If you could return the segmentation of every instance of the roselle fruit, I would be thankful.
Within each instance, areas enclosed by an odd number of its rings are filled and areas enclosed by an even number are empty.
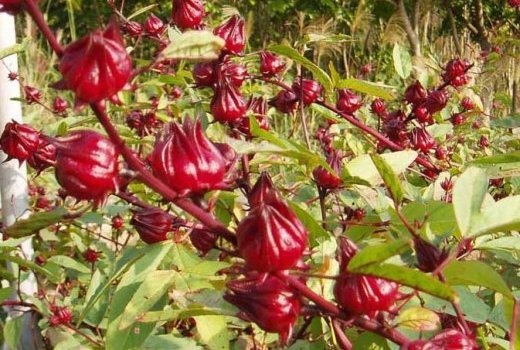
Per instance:
[[[244,28],[245,24],[244,20],[240,15],[234,15],[214,29],[213,32],[216,35],[224,39],[225,43],[223,50],[225,52],[237,55],[240,55],[243,51],[245,47],[245,32]]]
[[[68,102],[60,97],[58,95],[53,101],[53,103],[52,108],[54,113],[56,113],[60,114],[64,113],[69,106]]]
[[[398,283],[375,277],[348,273],[347,268],[348,264],[358,251],[357,246],[349,238],[341,236],[339,244],[339,249],[337,255],[340,265],[340,274],[334,287],[334,295],[339,305],[349,312],[356,314],[372,314],[378,311],[384,311],[389,309],[394,303],[398,296]]]
[[[420,237],[414,237],[413,241],[417,259],[417,267],[422,271],[427,273],[432,272],[448,257],[449,253],[446,249],[441,249],[429,242]]]
[[[317,82],[313,80],[309,79],[301,79],[297,77],[293,83],[292,88],[298,100],[302,100],[304,105],[307,106],[313,103],[320,97],[323,90],[322,86]]]
[[[386,106],[383,100],[379,98],[376,98],[371,104],[371,112],[382,118],[386,118],[387,114]]]
[[[56,159],[56,147],[51,143],[44,137],[40,134],[37,150],[30,155],[27,159],[29,166],[36,170],[37,174],[49,167],[54,166]]]
[[[275,77],[284,70],[285,64],[282,59],[278,56],[268,51],[260,51],[260,70],[261,74],[265,77]]]
[[[451,59],[447,64],[444,72],[442,76],[445,83],[451,85],[455,87],[459,87],[465,85],[469,82],[469,78],[466,74],[467,69],[470,67],[470,63],[466,60],[456,59]]]
[[[478,350],[478,347],[473,337],[464,334],[454,329],[445,329],[427,341],[423,340],[417,340],[401,347],[401,350]]]
[[[202,0],[173,0],[173,4],[172,17],[173,23],[182,30],[193,29],[197,29],[201,25],[205,15],[204,4]]]
[[[302,255],[307,246],[308,232],[286,203],[280,199],[274,200],[275,196],[267,195],[265,200],[254,206],[247,216],[239,224],[237,228],[238,253],[244,259],[248,269],[264,272],[283,270],[293,268]]]
[[[165,29],[166,28],[164,22],[158,17],[154,14],[153,13],[149,15],[144,24],[144,31],[147,35],[151,37],[160,38],[161,35]]]
[[[148,159],[154,175],[160,178],[169,186],[180,194],[202,193],[206,191],[223,187],[225,183],[227,161],[216,146],[204,135],[200,122],[186,117],[182,126],[174,122],[167,125],[164,134],[157,139],[153,150]]]
[[[268,173],[263,171],[253,187],[248,194],[248,202],[251,207],[255,207],[261,204],[268,204],[274,202],[278,202],[282,201],[281,196],[276,189]]]
[[[118,185],[118,160],[119,152],[113,143],[106,137],[96,132],[88,130],[75,131],[64,137],[57,139],[52,142],[56,148],[56,154],[55,173],[57,180],[67,194],[79,200],[92,200],[97,204],[103,202],[108,195],[116,190]]]
[[[433,123],[433,119],[432,115],[424,103],[419,105],[414,106],[413,110],[413,114],[418,121],[422,123],[426,123],[429,124]]]
[[[229,59],[225,59],[220,68],[222,73],[222,77],[234,87],[237,88],[241,87],[244,81],[248,75],[247,68],[243,65],[231,62]]]
[[[204,62],[202,63],[198,63],[194,65],[193,70],[193,77],[197,86],[202,87],[213,87],[217,82],[215,71],[215,62]]]
[[[175,222],[175,218],[171,215],[158,208],[153,207],[151,208],[146,208],[135,210],[131,219],[130,223],[137,231],[141,239],[146,243],[151,244],[167,240],[167,234],[173,230],[173,226]]]
[[[425,106],[428,110],[429,112],[433,114],[442,110],[446,105],[448,101],[448,97],[449,97],[447,92],[443,90],[434,90],[429,93],[428,94],[425,101]]]
[[[520,0],[508,0],[508,3],[511,7],[516,8],[520,8]]]
[[[473,110],[474,109],[474,105],[473,100],[469,97],[464,97],[461,101],[461,105],[464,110],[469,111]]]
[[[42,94],[40,90],[34,87],[30,86],[24,86],[23,88],[25,97],[25,101],[29,104],[39,103],[42,97]]]
[[[336,108],[342,112],[348,114],[352,114],[361,108],[362,104],[361,97],[353,92],[352,90],[348,89],[339,89],[338,92],[338,96],[336,104]]]
[[[66,47],[59,63],[59,69],[64,78],[57,85],[71,90],[75,93],[78,100],[88,103],[93,103],[113,96],[123,88],[131,75],[132,67],[131,59],[126,50],[117,26],[113,20],[104,31],[98,29]]]
[[[279,279],[277,277],[267,274],[252,274],[242,279],[228,282],[227,286],[228,290],[224,296],[225,300],[239,308],[241,312],[237,315],[245,320],[250,321],[255,323],[266,332],[279,333],[282,343],[286,343],[292,334],[292,328],[296,321],[300,313],[301,306],[300,298]]]
[[[121,25],[121,30],[126,34],[132,37],[137,38],[141,35],[143,31],[143,27],[142,26],[139,22],[133,21],[129,21],[124,23]]]
[[[193,228],[189,235],[190,240],[193,245],[202,255],[206,255],[210,250],[214,248],[218,238],[218,236],[213,232],[204,228],[200,228],[196,227],[197,228]]]
[[[411,130],[410,135],[411,143],[414,149],[418,150],[424,153],[428,153],[428,152],[437,145],[433,137],[429,134],[427,130],[421,127],[417,127]]]
[[[282,90],[269,102],[277,108],[280,112],[289,114],[295,111],[298,105],[299,98],[294,91],[288,90]]]
[[[230,83],[226,82],[219,82],[216,87],[215,92],[211,101],[210,106],[211,112],[215,120],[221,122],[234,122],[244,117],[247,107],[244,98],[237,88]]]
[[[321,187],[325,189],[335,189],[340,186],[342,181],[340,176],[342,168],[342,158],[341,154],[337,151],[332,151],[327,157],[326,161],[330,166],[335,173],[332,173],[326,169],[322,166],[319,166],[313,170],[313,177],[316,183]]]
[[[264,130],[269,130],[269,120],[267,114],[267,101],[262,97],[255,97],[251,96],[247,104],[247,110],[252,113],[256,119],[258,123],[260,128]],[[252,136],[250,132],[250,121],[248,117],[244,117],[238,122],[237,129],[248,137]]]
[[[404,99],[407,103],[417,105],[417,104],[421,104],[426,98],[427,97],[427,93],[420,82],[416,81],[415,83],[407,87],[406,91],[405,89]]]
[[[7,161],[13,159],[17,159],[20,164],[27,159],[34,153],[36,152],[40,144],[40,133],[29,125],[27,124],[21,124],[13,120],[5,125],[4,131],[0,137],[0,146],[2,150],[7,156]]]

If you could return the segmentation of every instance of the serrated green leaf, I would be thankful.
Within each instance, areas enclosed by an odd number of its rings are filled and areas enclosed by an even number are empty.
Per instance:
[[[178,34],[173,37],[170,44],[161,52],[162,59],[188,60],[199,61],[209,61],[217,59],[221,51],[225,44],[224,40],[210,31],[204,30],[199,31],[189,31]]]
[[[503,154],[498,154],[487,157],[478,158],[478,159],[472,161],[471,164],[482,165],[491,165],[509,163],[520,163],[520,151],[515,151],[517,152],[511,152]]]
[[[146,312],[164,295],[174,282],[175,276],[175,271],[161,270],[159,271],[152,271],[139,286],[126,306],[120,319],[119,330],[122,331],[133,325],[135,322],[139,321],[138,317],[142,315]]]
[[[308,211],[301,208],[299,204],[295,203],[296,202],[289,201],[290,208],[292,208],[296,215],[307,229],[309,232],[309,242],[316,242],[319,238],[324,237],[329,237],[330,235],[316,220]]]
[[[48,262],[52,262],[67,269],[69,269],[77,271],[81,273],[85,273],[89,274],[91,272],[89,268],[83,264],[67,256],[61,255],[56,255],[56,256],[49,257]]]
[[[396,43],[393,49],[393,55],[392,53],[393,59],[394,67],[399,76],[403,79],[407,79],[410,75],[412,71],[412,61],[411,56],[407,50],[398,44]]]
[[[397,325],[417,331],[434,331],[440,327],[440,318],[437,313],[431,310],[420,307],[412,307],[401,311],[396,319]]]
[[[415,289],[448,301],[454,301],[456,298],[456,293],[446,284],[441,283],[439,280],[419,271],[407,267],[388,264],[373,264],[365,265],[352,270],[349,263],[349,272],[374,276],[384,278]]]
[[[446,281],[451,285],[470,285],[481,286],[495,291],[509,298],[513,298],[513,295],[501,276],[490,266],[480,261],[452,261],[444,270]]]
[[[383,180],[384,183],[388,189],[393,200],[395,204],[399,205],[403,201],[404,197],[404,190],[401,184],[400,180],[393,170],[380,155],[372,154],[371,159]]]
[[[268,50],[291,59],[299,63],[304,67],[313,73],[314,77],[322,84],[328,95],[332,92],[334,86],[333,85],[332,80],[325,71],[303,56],[296,50],[290,46],[282,45],[273,45],[268,48]]]
[[[29,218],[16,221],[14,224],[6,228],[6,234],[11,237],[18,238],[28,236],[36,233],[40,230],[63,220],[68,213],[62,206],[47,212],[40,212],[32,214]]]
[[[462,235],[465,236],[469,234],[471,224],[478,216],[480,212],[488,186],[488,178],[485,170],[473,167],[466,170],[458,179],[455,184],[453,191],[453,204],[456,218],[459,229]]]
[[[345,79],[341,79],[336,83],[336,87],[340,89],[346,88],[366,94],[370,96],[378,97],[387,100],[391,100],[395,97],[392,92],[395,88],[395,87],[372,82],[358,79],[354,78],[349,78]]]
[[[411,249],[411,245],[410,240],[404,239],[400,239],[388,243],[365,247],[355,255],[350,261],[348,265],[348,271],[354,271],[369,265],[381,263],[394,256],[399,255]]]

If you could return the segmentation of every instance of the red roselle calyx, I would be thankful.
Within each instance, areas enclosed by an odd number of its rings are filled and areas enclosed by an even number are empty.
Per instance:
[[[51,143],[44,137],[40,134],[39,140],[38,147],[36,151],[31,154],[27,160],[29,166],[36,170],[37,174],[49,167],[54,166],[56,159],[56,147]]]
[[[293,268],[302,255],[307,245],[308,232],[295,214],[276,192],[271,182],[266,180],[267,175],[263,175],[259,180],[261,184],[253,188],[250,198],[254,202],[250,202],[252,209],[247,217],[242,220],[238,226],[237,230],[238,252],[245,261],[248,269],[265,272],[283,270]]]
[[[202,255],[206,255],[210,250],[214,248],[217,241],[218,237],[215,233],[209,230],[202,228],[193,228],[189,235],[190,240],[193,245]]]
[[[464,97],[461,102],[461,105],[464,110],[469,111],[473,110],[474,109],[474,105],[473,100],[469,97]]]
[[[371,112],[382,118],[386,118],[387,114],[386,106],[383,100],[379,98],[378,98],[374,100],[371,105]]]
[[[245,32],[244,28],[245,24],[244,19],[238,15],[234,15],[213,30],[214,34],[224,39],[225,43],[223,50],[228,53],[239,55],[243,52],[245,45]]]
[[[144,24],[144,29],[145,33],[151,37],[160,38],[161,35],[165,29],[166,28],[164,22],[154,14],[152,12],[146,20]]]
[[[11,121],[5,125],[5,128],[0,138],[0,146],[2,150],[7,156],[7,160],[16,159],[18,160],[20,164],[36,152],[40,144],[40,133],[29,125],[27,124],[21,124],[15,121]]]
[[[228,290],[223,298],[240,309],[238,316],[248,321],[255,322],[259,327],[268,332],[279,333],[282,343],[286,343],[291,336],[293,327],[300,313],[300,298],[280,280],[276,277],[268,274],[252,274],[243,279],[231,281],[227,284]]]
[[[313,80],[309,79],[301,79],[297,77],[293,83],[292,88],[298,100],[302,99],[304,105],[307,106],[315,102],[321,95],[323,89],[321,85],[317,82]]]
[[[91,248],[89,248],[83,252],[83,256],[86,261],[90,263],[94,263],[98,261],[102,253]]]
[[[342,167],[342,158],[341,154],[337,151],[333,150],[327,157],[327,162],[335,173],[330,172],[322,166],[319,166],[313,170],[313,177],[317,184],[323,188],[328,189],[334,189],[338,188],[341,184],[341,176],[340,178]]]
[[[429,273],[433,271],[448,257],[449,253],[446,249],[440,249],[436,246],[420,237],[414,237],[414,246],[418,263],[417,266],[421,271]]]
[[[478,348],[474,338],[464,334],[454,329],[445,329],[427,341],[423,340],[417,340],[410,343],[405,346],[401,347],[401,350],[477,350]]]
[[[12,14],[16,14],[23,9],[23,1],[19,0],[0,0],[0,12],[6,12]],[[36,3],[40,0],[35,0]]]
[[[371,314],[375,312],[388,310],[392,306],[396,300],[398,295],[398,284],[384,279],[368,276],[349,273],[346,269],[351,259],[357,252],[357,248],[355,244],[346,237],[341,237],[339,244],[338,259],[340,263],[340,275],[337,280],[334,289],[334,294],[337,302],[346,310],[355,314]]]
[[[223,78],[233,86],[236,88],[239,88],[247,77],[248,75],[247,68],[243,65],[231,62],[229,59],[225,59],[220,68],[222,73]]]
[[[264,203],[278,202],[282,200],[280,195],[275,188],[273,183],[270,177],[267,172],[263,172],[251,190],[248,194],[248,200],[249,204],[252,208]]]
[[[141,239],[146,243],[151,244],[167,240],[167,234],[174,229],[175,217],[165,212],[159,208],[142,208],[144,209],[135,210],[130,222],[137,231]]]
[[[265,77],[273,77],[278,75],[285,68],[285,64],[282,59],[278,56],[268,51],[260,51],[260,70],[261,74]]]
[[[336,104],[337,109],[345,113],[350,114],[354,113],[361,108],[362,104],[361,97],[349,89],[339,89],[338,92],[338,96]]]
[[[58,96],[53,100],[53,108],[52,106],[53,112],[60,114],[64,113],[69,106],[67,101]]]
[[[469,82],[469,78],[466,74],[467,69],[470,67],[470,63],[466,60],[456,59],[452,59],[446,65],[444,74],[442,76],[445,83],[451,85],[455,87],[459,87],[465,85]]]
[[[191,29],[197,29],[201,25],[205,15],[204,4],[202,0],[174,0],[173,3],[172,17],[174,24],[182,30]]]
[[[141,36],[141,35],[143,31],[142,25],[138,22],[134,21],[130,21],[123,23],[121,26],[121,30],[126,34],[132,37],[138,38],[137,37]]]
[[[258,122],[260,128],[264,130],[269,130],[269,120],[267,114],[267,101],[262,97],[251,97],[248,102],[247,107],[248,111],[250,111]],[[252,137],[250,130],[250,119],[246,116],[240,120],[237,126],[237,129],[248,137]]]
[[[66,47],[59,63],[59,69],[64,78],[57,86],[72,90],[76,95],[77,100],[88,103],[93,103],[113,96],[123,88],[129,79],[132,68],[131,59],[126,50],[117,26],[113,20],[104,31],[98,29]]]
[[[299,98],[294,91],[290,90],[281,90],[270,102],[270,104],[276,107],[280,112],[285,113],[291,113],[295,111],[298,105]]]
[[[204,62],[202,63],[198,63],[194,65],[193,70],[193,77],[197,86],[202,87],[213,87],[217,82],[215,71],[215,62]]]
[[[59,183],[65,190],[67,194],[79,200],[93,200],[98,204],[104,201],[106,197],[117,189],[118,183],[118,160],[119,152],[111,141],[106,137],[96,132],[87,130],[71,132],[69,135],[52,141],[56,149],[56,155],[55,174]]]
[[[411,85],[405,90],[404,99],[407,103],[416,105],[420,104],[426,99],[427,95],[427,93],[419,81],[416,81],[415,83]]]
[[[154,175],[160,178],[173,189],[182,195],[193,193],[202,193],[209,190],[225,187],[226,166],[228,162],[217,147],[204,135],[200,122],[186,117],[183,125],[172,123],[167,125],[165,133],[158,138],[151,154],[148,159]]]
[[[446,105],[448,101],[448,93],[444,90],[434,90],[429,93],[428,94],[425,101],[425,107],[433,114],[442,110]]]
[[[23,91],[24,89],[25,99],[28,104],[39,103],[42,97],[42,94],[40,90],[34,87],[28,86],[24,86]]]
[[[428,153],[428,152],[437,145],[434,139],[423,127],[417,127],[411,130],[410,135],[411,143],[414,149],[418,150],[424,153]]]
[[[221,122],[234,122],[244,117],[247,107],[244,98],[237,88],[230,83],[223,81],[218,83],[213,97],[210,104],[211,112],[215,120]]]

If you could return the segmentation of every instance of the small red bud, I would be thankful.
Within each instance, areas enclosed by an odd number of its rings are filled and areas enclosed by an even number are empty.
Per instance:
[[[119,215],[115,215],[117,216],[112,217],[111,221],[112,227],[113,229],[118,230],[122,228],[124,224],[124,219]]]
[[[154,14],[153,13],[149,15],[144,24],[144,29],[145,33],[151,37],[160,38],[161,34],[162,34],[166,27],[163,21]]]
[[[463,124],[466,120],[464,114],[460,113],[456,113],[451,116],[451,121],[454,126],[459,126]]]
[[[429,112],[433,114],[440,111],[445,108],[446,105],[449,97],[447,92],[443,90],[435,90],[428,93],[428,94],[425,101],[425,106],[429,111]]]
[[[280,57],[268,51],[260,51],[260,70],[261,74],[265,77],[273,77],[278,75],[285,68],[285,64]]]
[[[66,307],[51,306],[52,315],[49,318],[49,324],[51,327],[55,327],[61,325],[67,325],[71,323],[73,319],[73,317],[72,313],[70,309]]]
[[[122,24],[121,29],[123,32],[131,37],[135,37],[136,38],[142,35],[143,29],[141,24],[135,21],[129,21]]]
[[[464,334],[454,329],[446,329],[436,335],[428,341],[422,340],[417,340],[410,343],[405,346],[401,347],[401,350],[465,350],[478,350],[478,347],[473,337]]]
[[[24,86],[25,99],[28,104],[39,103],[42,97],[42,94],[40,90],[36,88],[29,86]]]
[[[69,106],[68,102],[65,100],[58,96],[54,99],[53,104],[53,112],[60,114],[64,113]]]
[[[295,111],[298,105],[299,98],[294,91],[290,90],[281,90],[273,100],[271,100],[271,104],[275,106],[280,112],[289,114]]]
[[[371,112],[382,118],[385,118],[387,114],[386,106],[383,100],[379,98],[378,98],[374,100],[371,105]]]
[[[176,219],[171,215],[158,208],[143,208],[145,209],[135,210],[131,219],[130,224],[134,226],[142,240],[147,243],[151,244],[167,240],[167,234],[172,231]]]
[[[426,90],[423,87],[419,81],[416,81],[415,83],[407,87],[405,91],[404,99],[407,103],[417,105],[423,103],[426,98],[427,94]]]
[[[474,104],[471,98],[469,97],[464,97],[461,102],[461,105],[464,110],[469,111],[473,110],[474,108]]]
[[[356,94],[352,91],[348,89],[339,89],[338,92],[338,98],[336,104],[337,109],[344,113],[351,114],[355,113],[356,111],[360,109],[362,105],[362,101],[360,96]]]
[[[214,248],[218,237],[215,233],[206,229],[200,228],[194,228],[190,233],[190,241],[198,251],[202,253],[202,255],[206,255],[210,250]]]
[[[488,138],[486,136],[482,135],[480,138],[478,143],[481,148],[485,148],[489,147],[490,143]]]
[[[93,264],[99,260],[101,254],[102,253],[91,248],[89,248],[83,252],[83,256],[85,260],[86,261]]]
[[[432,136],[425,129],[420,127],[415,127],[410,133],[411,144],[415,149],[420,151],[427,154],[430,150],[436,146],[436,143]]]
[[[8,74],[8,79],[12,81],[17,80],[18,78],[18,74],[15,72],[10,71]]]
[[[307,106],[313,103],[321,96],[323,89],[321,85],[317,82],[313,80],[309,79],[301,79],[297,77],[293,83],[292,88],[298,100],[302,99],[304,105]]]

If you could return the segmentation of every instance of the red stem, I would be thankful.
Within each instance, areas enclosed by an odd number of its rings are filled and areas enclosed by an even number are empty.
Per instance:
[[[516,299],[514,304],[512,321],[510,333],[510,348],[511,350],[515,350],[516,341],[518,329],[518,325],[520,316],[520,300]]]
[[[41,11],[35,1],[31,0],[22,0],[26,7],[27,11],[35,22],[42,33],[49,43],[53,51],[60,57],[63,55],[63,48],[58,42],[56,37],[50,28],[45,20]]]

